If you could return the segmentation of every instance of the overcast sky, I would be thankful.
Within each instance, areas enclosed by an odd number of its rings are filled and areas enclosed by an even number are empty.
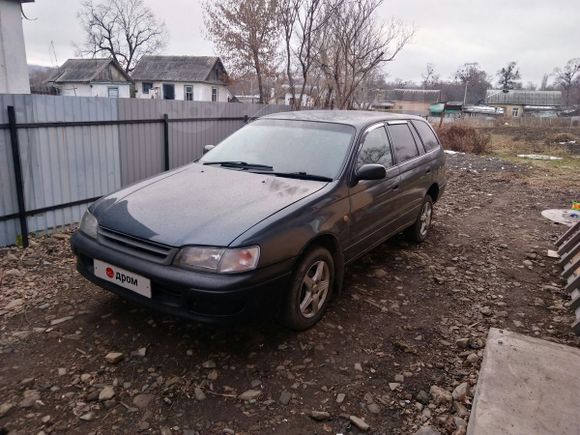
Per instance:
[[[383,67],[389,78],[419,81],[427,63],[433,63],[442,78],[449,78],[459,65],[466,62],[478,62],[487,72],[493,74],[510,60],[518,61],[524,85],[529,81],[540,82],[544,73],[552,71],[555,66],[563,66],[568,59],[580,56],[580,0],[385,0],[380,10],[380,19],[385,20],[393,16],[415,26],[417,30],[414,39],[395,60]],[[82,43],[83,35],[76,15],[80,4],[80,0],[36,0],[36,2],[24,4],[24,10],[30,21],[23,22],[29,64],[55,65],[49,49],[52,40],[59,63],[75,55],[74,42]],[[157,16],[166,23],[171,36],[164,54],[195,55],[216,55],[211,44],[202,37],[203,20],[200,0],[145,0]]]

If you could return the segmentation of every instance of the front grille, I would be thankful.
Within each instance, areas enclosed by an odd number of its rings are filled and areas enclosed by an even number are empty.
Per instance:
[[[161,264],[168,264],[172,259],[177,249],[169,246],[141,239],[118,232],[107,228],[99,227],[98,232],[99,237],[98,239],[101,244],[129,254],[138,257]]]

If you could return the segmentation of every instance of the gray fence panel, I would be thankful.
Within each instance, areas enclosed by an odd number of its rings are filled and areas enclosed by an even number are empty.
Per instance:
[[[22,128],[18,129],[23,176],[25,203],[27,211],[103,195],[120,187],[120,168],[118,144],[118,126],[106,125],[102,126],[34,128]],[[17,123],[117,120],[117,101],[104,98],[61,97],[38,95],[0,95],[0,123],[7,123],[6,106],[15,106]],[[30,232],[44,231],[79,221],[88,204],[64,208],[27,217]],[[0,216],[17,212],[16,194],[11,152],[5,153],[6,148],[10,151],[9,132],[2,129],[0,149],[4,160],[0,164],[3,173],[0,179],[4,180],[6,176],[11,180],[10,185],[1,185],[3,201]],[[17,219],[0,222],[0,245],[13,243],[20,232]],[[5,164],[4,156],[9,158]]]
[[[169,152],[170,169],[189,163],[202,155],[204,146],[208,144],[216,144],[244,125],[243,121],[235,120],[191,121],[192,118],[227,118],[252,117],[289,110],[289,106],[279,105],[267,105],[157,100],[135,99],[119,99],[119,120],[160,119],[159,123],[147,124],[119,125],[121,173],[122,185],[126,185],[157,174],[164,170],[163,125],[161,121],[166,113],[169,118]],[[175,121],[180,119],[187,119],[184,121]]]

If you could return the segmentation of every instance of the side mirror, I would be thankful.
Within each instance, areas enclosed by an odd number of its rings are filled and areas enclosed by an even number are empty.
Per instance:
[[[386,177],[386,170],[384,166],[379,164],[365,164],[359,168],[356,172],[356,181],[367,180],[378,180],[382,179]]]
[[[205,145],[203,150],[203,154],[204,154],[208,152],[214,148],[215,148],[215,145]]]

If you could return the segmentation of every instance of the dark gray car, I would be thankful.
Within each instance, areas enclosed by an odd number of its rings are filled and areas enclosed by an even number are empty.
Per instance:
[[[441,196],[445,187],[445,158],[440,142],[430,125],[420,117],[361,111],[304,111],[268,115],[235,132],[196,162],[140,182],[100,199],[89,208],[72,240],[73,251],[78,256],[78,271],[95,283],[125,298],[174,315],[209,322],[224,322],[251,317],[261,312],[273,314],[286,325],[295,329],[307,329],[322,317],[332,294],[341,291],[345,266],[392,236],[402,231],[419,243],[427,236],[435,203]]]

